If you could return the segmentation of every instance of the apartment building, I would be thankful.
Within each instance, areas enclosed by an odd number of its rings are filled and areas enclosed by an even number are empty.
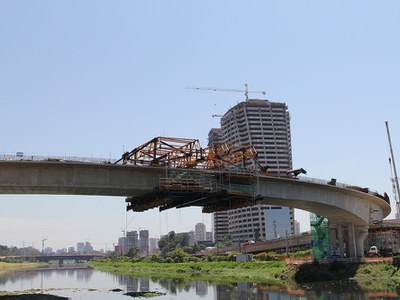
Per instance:
[[[285,175],[287,171],[292,169],[292,156],[290,126],[290,117],[286,103],[271,102],[266,100],[256,100],[250,99],[236,105],[228,110],[221,118],[221,128],[214,128],[210,130],[208,137],[208,144],[213,145],[217,143],[225,142],[229,145],[252,145],[257,151],[257,164],[249,165],[249,167],[258,168],[262,168],[270,174],[277,175]],[[264,214],[267,210],[270,218],[274,211],[282,213],[282,210],[272,209],[270,205],[257,205],[255,206],[214,213],[213,220],[215,242],[221,242],[228,235],[232,238],[233,242],[238,243],[249,240],[263,240],[267,239],[266,232],[267,232]],[[290,209],[289,214],[284,214],[290,224],[290,234],[294,234],[294,218],[293,209]],[[285,233],[288,227],[285,225]],[[288,224],[284,222],[281,224]]]

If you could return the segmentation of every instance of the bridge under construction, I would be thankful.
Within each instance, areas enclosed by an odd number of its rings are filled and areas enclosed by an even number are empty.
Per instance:
[[[129,210],[141,211],[158,206],[161,210],[174,207],[202,206],[204,211],[209,212],[251,205],[255,203],[292,207],[312,212],[329,220],[330,244],[337,246],[340,253],[348,253],[349,257],[363,256],[364,250],[363,244],[369,227],[382,221],[390,212],[390,203],[387,195],[383,196],[366,188],[341,184],[332,179],[328,181],[296,176],[306,172],[302,169],[291,170],[284,176],[268,173],[268,167],[257,164],[257,153],[250,147],[219,145],[215,147],[201,148],[197,140],[165,138],[156,138],[124,154],[114,164],[109,161],[93,162],[85,162],[61,159],[36,160],[32,157],[19,157],[0,161],[0,194],[44,194],[125,196]]]
[[[153,208],[158,207],[160,211],[174,207],[179,208],[191,206],[203,206],[203,212],[208,213],[254,205],[256,201],[263,198],[257,194],[257,175],[268,175],[266,166],[261,166],[257,160],[257,152],[253,146],[231,146],[224,143],[203,148],[197,139],[193,139],[162,137],[157,137],[124,154],[115,163],[160,167],[165,167],[165,176],[160,177],[158,186],[149,194],[127,198],[128,205],[127,210],[142,211]],[[288,177],[294,177],[305,170],[300,171],[287,172]]]
[[[126,197],[127,209],[139,212],[158,207],[160,211],[172,208],[181,208],[191,206],[201,206],[204,213],[209,213],[255,205],[257,201],[263,199],[263,195],[257,194],[259,175],[295,179],[300,174],[307,174],[303,168],[288,171],[284,176],[268,173],[268,166],[260,165],[257,159],[257,152],[254,147],[245,145],[234,146],[223,143],[204,148],[200,146],[199,140],[195,139],[163,137],[157,137],[125,153],[114,164],[157,167],[165,167],[165,174],[159,177],[159,182],[152,192],[140,195]],[[368,189],[352,186],[345,187],[368,193]],[[375,195],[389,202],[388,195],[382,196],[376,193]],[[335,185],[337,181],[333,180],[327,184]]]

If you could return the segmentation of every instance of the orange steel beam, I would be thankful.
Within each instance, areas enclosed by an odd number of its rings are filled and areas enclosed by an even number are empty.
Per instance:
[[[154,166],[168,166],[174,168],[197,168],[210,169],[221,168],[223,169],[241,165],[246,167],[246,162],[257,158],[257,153],[254,147],[250,146],[241,146],[233,147],[223,143],[205,148],[200,147],[199,140],[195,139],[164,137],[156,137],[151,140],[135,148],[129,152],[124,153],[121,158],[115,163],[147,165]]]

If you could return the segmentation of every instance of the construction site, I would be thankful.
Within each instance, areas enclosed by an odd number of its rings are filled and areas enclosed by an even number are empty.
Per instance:
[[[203,212],[208,213],[254,205],[256,200],[261,198],[256,194],[257,188],[257,175],[262,174],[266,175],[267,168],[259,165],[257,161],[257,153],[253,146],[228,146],[225,142],[212,147],[202,148],[198,140],[193,139],[162,137],[157,137],[125,154],[115,163],[160,167],[165,167],[165,176],[159,178],[159,185],[152,193],[139,197],[129,197],[125,200],[128,204],[127,210],[144,211],[158,206],[160,211],[171,208],[180,208],[190,206],[203,206]]]

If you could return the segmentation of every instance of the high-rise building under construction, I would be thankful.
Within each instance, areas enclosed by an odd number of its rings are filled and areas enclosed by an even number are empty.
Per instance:
[[[214,145],[221,142],[225,142],[229,145],[249,145],[254,147],[257,151],[257,157],[258,165],[253,167],[261,167],[270,174],[279,176],[286,175],[286,172],[292,169],[292,159],[290,125],[290,117],[286,103],[271,102],[266,100],[254,100],[250,99],[237,104],[228,110],[221,118],[221,128],[214,128],[210,130],[208,138],[209,145]],[[266,222],[264,214],[265,209],[270,209],[270,205],[259,204],[252,207],[235,209],[223,212],[214,213],[214,237],[217,242],[221,242],[229,234],[234,242],[242,242],[248,240],[263,240],[267,238],[265,226]],[[294,231],[294,218],[293,209],[290,209],[289,220],[291,226],[287,229],[291,235]]]

